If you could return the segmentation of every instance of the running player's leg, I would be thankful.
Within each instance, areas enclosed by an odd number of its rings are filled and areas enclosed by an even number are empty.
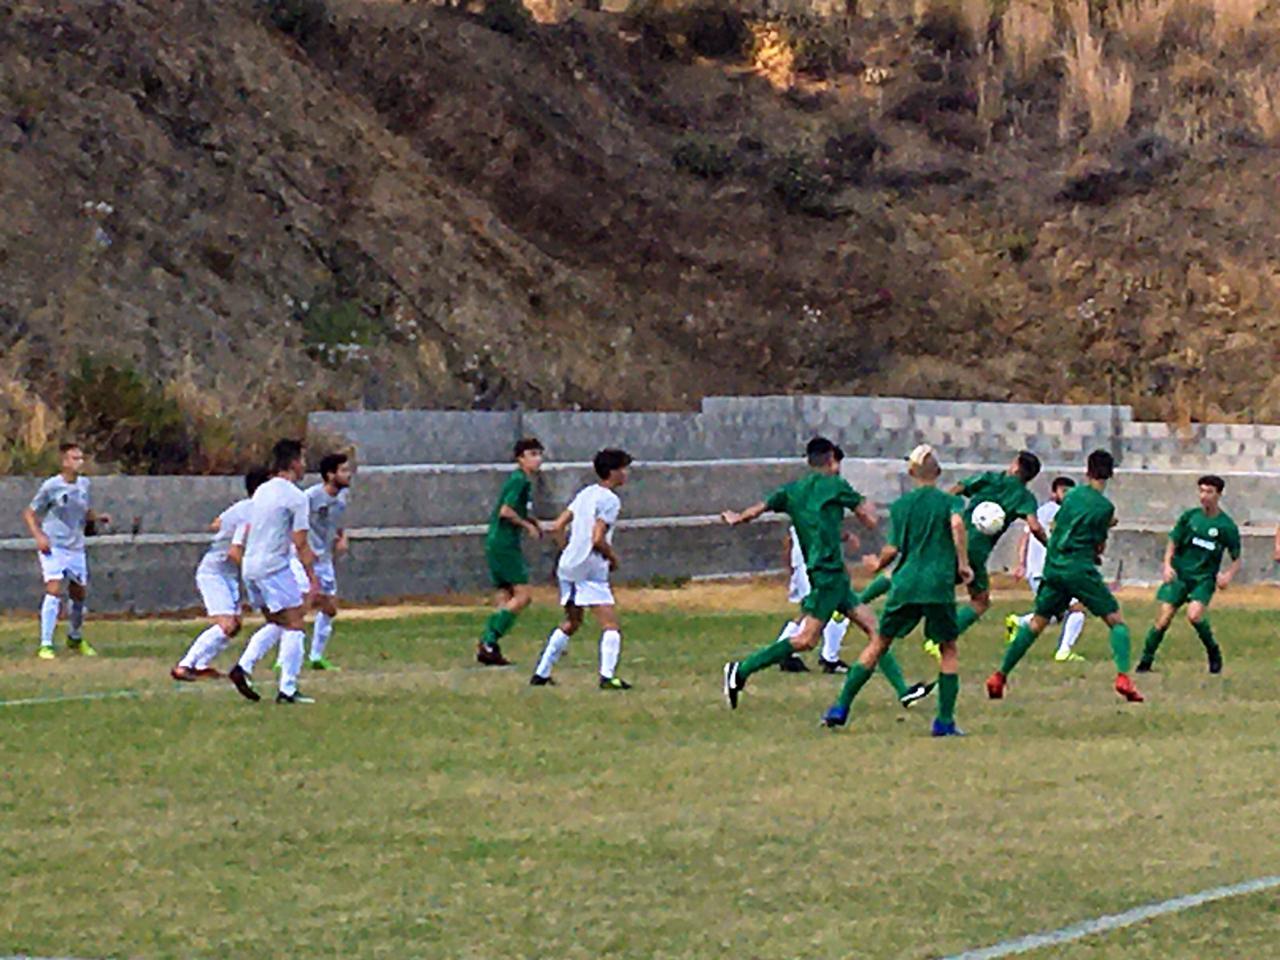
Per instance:
[[[52,659],[54,655],[54,636],[61,607],[62,578],[59,574],[52,579],[46,578],[40,613],[40,637],[39,656],[44,659]]]
[[[326,656],[327,645],[332,635],[334,621],[338,614],[336,588],[330,579],[327,583],[322,576],[321,581],[322,592],[316,599],[314,606],[316,612],[313,625],[310,651],[307,657],[309,666],[314,669],[331,670],[339,670]]]
[[[592,604],[592,611],[601,629],[601,636],[599,646],[599,689],[616,690],[624,690],[631,689],[631,684],[617,676],[617,667],[620,657],[622,639],[619,620],[615,603]]]
[[[823,629],[822,649],[820,654],[819,663],[823,671],[827,673],[847,673],[848,666],[840,657],[843,642],[850,624],[849,618],[836,612]]]
[[[835,704],[824,714],[822,723],[829,727],[843,726],[847,722],[848,714],[854,700],[878,665],[894,639],[910,632],[920,617],[914,606],[886,607],[878,625],[874,621],[868,622],[870,611],[864,604],[853,611],[853,620],[867,632],[868,639],[856,662],[851,664]]]
[[[517,551],[489,551],[487,555],[491,580],[497,589],[496,608],[487,620],[477,650],[477,661],[484,665],[505,666],[511,663],[502,653],[499,642],[513,627],[520,613],[530,605],[532,597],[527,566],[522,553]]]
[[[1216,674],[1222,671],[1222,652],[1213,634],[1210,624],[1208,614],[1209,600],[1193,599],[1187,609],[1187,619],[1194,629],[1206,652],[1209,672]]]
[[[1072,603],[1063,621],[1060,635],[1058,648],[1055,654],[1055,660],[1059,662],[1080,661],[1085,659],[1074,652],[1073,649],[1083,630],[1086,616],[1083,606],[1077,602]]]
[[[1070,590],[1055,580],[1045,579],[1041,583],[1037,592],[1033,614],[1030,620],[1020,624],[1013,639],[1007,646],[1000,666],[986,681],[988,696],[992,699],[1001,699],[1004,694],[1008,676],[1013,670],[1047,626],[1049,622],[1065,613],[1072,601]]]
[[[561,622],[549,635],[530,681],[531,686],[553,685],[552,672],[554,666],[567,647],[571,636],[576,633],[583,621],[583,608],[576,605],[574,585],[562,580],[561,585],[561,599],[564,611],[564,616]]]
[[[83,639],[83,628],[86,611],[87,586],[73,578],[68,583],[69,610],[68,615],[68,646],[78,650],[84,655],[94,655],[93,648]]]
[[[1160,585],[1155,599],[1161,604],[1156,619],[1145,636],[1143,651],[1137,668],[1139,672],[1147,672],[1152,668],[1156,654],[1179,608],[1186,603],[1189,593],[1188,585],[1178,578]]]

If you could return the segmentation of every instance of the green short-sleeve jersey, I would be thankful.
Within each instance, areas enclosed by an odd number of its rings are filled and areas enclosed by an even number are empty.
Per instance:
[[[987,472],[961,480],[961,492],[970,499],[965,515],[969,539],[980,538],[994,545],[1008,528],[1017,520],[1036,515],[1037,505],[1034,495],[1019,478],[1006,472]],[[972,513],[979,504],[988,501],[995,502],[1001,506],[1005,514],[1005,524],[999,532],[992,536],[985,535],[976,530],[972,523]]]
[[[951,529],[951,516],[963,514],[964,501],[933,486],[922,486],[906,494],[891,505],[888,543],[898,549],[898,559],[892,578],[889,605],[954,603],[957,568],[957,557]]]
[[[1168,537],[1174,544],[1173,566],[1180,579],[1191,581],[1215,578],[1219,571],[1224,553],[1229,552],[1234,560],[1240,556],[1241,544],[1239,531],[1235,523],[1224,511],[1210,518],[1201,507],[1186,510],[1179,518]]]
[[[491,513],[486,540],[486,548],[491,551],[496,550],[520,550],[522,530],[517,526],[501,518],[500,513],[502,507],[507,506],[514,510],[522,519],[527,519],[530,513],[532,496],[532,482],[522,470],[516,469],[505,481],[497,501]]]
[[[1090,485],[1082,485],[1073,488],[1067,493],[1054,519],[1052,532],[1047,548],[1044,576],[1070,576],[1094,569],[1100,562],[1100,549],[1108,538],[1115,514],[1115,507],[1105,495]]]
[[[811,574],[838,572],[846,573],[842,539],[844,511],[857,509],[866,499],[840,477],[814,471],[801,479],[775,490],[766,500],[766,506],[770,511],[784,513],[790,517],[803,553],[807,570]]]

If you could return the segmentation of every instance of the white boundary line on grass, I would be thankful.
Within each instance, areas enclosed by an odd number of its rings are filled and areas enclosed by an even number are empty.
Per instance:
[[[1280,875],[1257,878],[1232,885],[1216,887],[1196,893],[1141,906],[1119,913],[1084,921],[1055,930],[1015,938],[990,946],[944,957],[942,960],[994,960],[1030,952],[1043,947],[1060,945],[1094,935],[1131,926],[1158,917],[1226,899],[1280,888]]]
[[[61,703],[66,702],[98,700],[132,698],[137,698],[141,696],[139,692],[132,690],[115,690],[117,691],[94,692],[79,694],[57,695],[40,697],[0,700],[0,708]],[[0,956],[0,960],[12,960],[12,958]]]

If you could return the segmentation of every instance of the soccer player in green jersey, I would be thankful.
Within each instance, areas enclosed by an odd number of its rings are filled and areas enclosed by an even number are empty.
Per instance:
[[[888,598],[880,618],[878,634],[871,631],[867,645],[851,667],[835,704],[824,715],[821,723],[830,728],[845,726],[853,700],[895,640],[908,635],[923,618],[928,635],[940,643],[939,708],[931,729],[934,736],[962,736],[955,722],[955,706],[959,690],[957,639],[959,635],[954,588],[958,582],[971,583],[974,573],[969,564],[963,499],[939,490],[936,484],[942,470],[931,446],[919,445],[908,458],[908,471],[918,487],[891,504],[889,538],[879,555],[863,558],[870,572],[877,573],[897,561]]]
[[[825,437],[815,437],[807,444],[806,455],[811,471],[806,477],[777,489],[767,499],[740,512],[726,510],[721,516],[730,526],[753,521],[767,511],[785,513],[790,517],[802,548],[811,588],[801,603],[802,618],[797,632],[761,648],[741,661],[730,661],[724,665],[724,696],[730,708],[735,710],[748,678],[755,672],[780,663],[795,652],[813,649],[821,639],[823,628],[836,612],[842,613],[873,638],[877,638],[875,618],[853,590],[843,555],[843,521],[845,509],[849,510],[869,529],[874,529],[877,521],[870,504],[839,475],[838,447]],[[881,669],[894,687],[903,706],[909,706],[932,691],[932,684],[906,684],[896,658],[881,660]]]
[[[1156,620],[1146,636],[1143,653],[1137,668],[1137,672],[1148,672],[1178,608],[1187,604],[1187,618],[1204,646],[1207,655],[1209,673],[1216,674],[1222,671],[1222,654],[1210,627],[1207,611],[1216,589],[1226,589],[1241,567],[1241,541],[1237,524],[1220,508],[1220,499],[1225,486],[1224,479],[1215,475],[1206,475],[1197,480],[1200,506],[1186,511],[1180,516],[1168,537],[1163,566],[1163,583],[1156,594],[1161,607]],[[1232,562],[1225,571],[1221,571],[1223,554],[1231,553]]]
[[[964,517],[967,529],[968,561],[973,571],[973,580],[967,585],[971,604],[958,613],[958,627],[961,635],[982,617],[991,606],[990,583],[987,565],[994,548],[1007,529],[1018,519],[1024,520],[1030,533],[1042,544],[1047,543],[1048,535],[1037,517],[1037,505],[1034,495],[1026,486],[1040,473],[1041,463],[1035,454],[1025,450],[1018,453],[1006,470],[986,472],[966,478],[952,487],[949,493],[969,498]],[[978,505],[988,501],[997,503],[1005,513],[1005,525],[994,535],[983,534],[973,526],[972,515]],[[926,650],[936,656],[936,638],[927,633]]]
[[[1111,528],[1116,523],[1114,506],[1103,493],[1114,472],[1114,459],[1106,450],[1095,450],[1087,458],[1086,483],[1069,490],[1055,518],[1053,532],[1049,540],[1043,578],[1036,597],[1032,619],[1021,626],[1006,650],[1002,664],[985,682],[990,699],[1001,699],[1004,695],[1008,676],[1051,620],[1062,616],[1076,598],[1090,612],[1102,619],[1110,629],[1110,642],[1117,673],[1114,690],[1128,702],[1144,701],[1129,675],[1131,637],[1117,601],[1105,583],[1098,567]]]
[[[498,609],[488,618],[476,654],[477,662],[487,666],[507,666],[511,663],[501,652],[499,641],[513,626],[517,617],[532,601],[528,569],[521,547],[521,535],[526,532],[537,539],[543,533],[536,519],[530,517],[532,494],[532,478],[541,470],[544,448],[536,438],[524,438],[516,442],[513,455],[517,467],[507,478],[491,514],[485,545],[485,552],[492,582],[497,591]]]

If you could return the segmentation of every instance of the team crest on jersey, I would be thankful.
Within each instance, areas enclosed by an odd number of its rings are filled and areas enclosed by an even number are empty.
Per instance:
[[[1208,532],[1210,537],[1217,537],[1219,533],[1218,528],[1210,528]]]

